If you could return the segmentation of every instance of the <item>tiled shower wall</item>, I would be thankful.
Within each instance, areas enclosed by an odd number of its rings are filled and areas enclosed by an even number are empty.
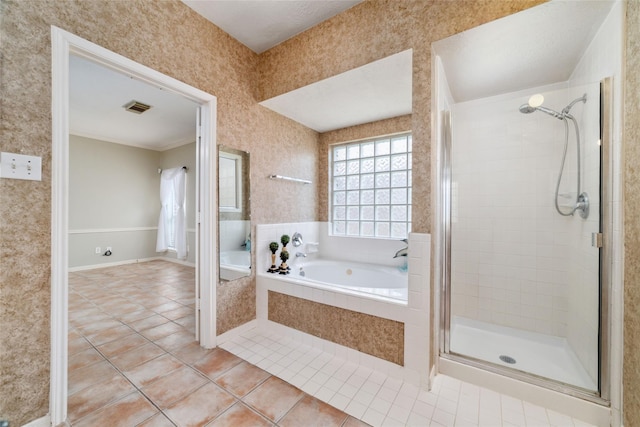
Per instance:
[[[452,174],[452,314],[506,326],[560,336],[565,335],[568,288],[568,220],[558,215],[553,208],[553,194],[564,138],[562,122],[540,113],[524,115],[517,110],[533,93],[544,92],[547,106],[564,106],[565,96],[559,91],[548,88],[454,105],[453,111]]]
[[[454,315],[551,335],[566,336],[570,305],[569,300],[575,298],[570,283],[579,273],[583,259],[572,256],[585,240],[584,220],[576,216],[563,218],[555,211],[554,196],[556,181],[564,146],[564,123],[543,113],[523,114],[517,110],[533,93],[544,93],[546,106],[560,111],[573,97],[561,84],[455,105],[453,119],[452,169],[452,242],[452,311]],[[560,193],[575,198],[575,143],[571,138]],[[583,187],[597,199],[598,160],[582,151],[582,157],[592,159],[592,164],[583,169]],[[582,123],[582,105],[576,105],[571,113]],[[582,132],[583,139],[595,144],[597,139]],[[597,205],[589,220],[597,222]],[[597,297],[597,275],[588,279],[592,284],[595,279]]]

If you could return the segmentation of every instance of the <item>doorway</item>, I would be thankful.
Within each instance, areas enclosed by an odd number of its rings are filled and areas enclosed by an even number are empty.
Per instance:
[[[60,29],[52,26],[52,201],[51,318],[51,365],[50,410],[52,425],[58,425],[67,419],[68,309],[69,207],[69,63],[71,55],[79,56],[181,96],[198,104],[198,113],[194,119],[197,128],[196,141],[196,222],[195,227],[196,277],[197,289],[195,305],[199,318],[196,324],[202,347],[213,348],[216,344],[215,288],[217,275],[215,257],[216,229],[211,225],[216,223],[216,184],[216,141],[215,137],[216,103],[215,97]]]

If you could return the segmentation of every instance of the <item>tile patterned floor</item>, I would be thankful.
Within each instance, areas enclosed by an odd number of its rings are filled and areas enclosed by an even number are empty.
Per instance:
[[[97,426],[148,427],[183,426],[334,426],[357,427],[365,424],[223,349],[204,350],[194,341],[193,290],[194,269],[167,262],[154,262],[69,273],[69,372],[68,405],[69,421],[73,427]]]
[[[193,269],[168,262],[155,262],[69,273],[69,418],[72,426],[140,426],[153,427],[176,426],[332,426],[359,427],[367,424],[384,427],[411,426],[457,427],[466,426],[584,427],[589,425],[547,409],[444,376],[437,377],[432,391],[421,390],[411,384],[258,328],[251,330],[213,350],[202,349],[193,339]]]
[[[273,332],[255,328],[220,346],[232,353],[299,388],[303,391],[373,426],[392,427],[404,426],[463,427],[505,427],[509,426],[544,427],[587,427],[591,425],[557,412],[440,374],[429,392],[392,376],[331,355]]]

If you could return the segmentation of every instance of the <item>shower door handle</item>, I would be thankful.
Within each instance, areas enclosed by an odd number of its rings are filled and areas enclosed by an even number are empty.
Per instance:
[[[598,248],[602,248],[603,246],[603,234],[601,233],[592,233],[592,246]]]

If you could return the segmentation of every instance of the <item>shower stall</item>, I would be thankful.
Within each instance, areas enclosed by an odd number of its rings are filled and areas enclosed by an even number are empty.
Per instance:
[[[490,366],[498,372],[509,370],[512,374],[540,384],[575,389],[577,394],[600,396],[601,354],[607,348],[601,344],[601,283],[600,279],[602,132],[600,83],[571,88],[544,88],[544,105],[534,103],[543,95],[529,97],[529,91],[455,104],[446,120],[448,127],[445,145],[449,162],[448,225],[449,278],[446,290],[444,349],[448,358],[464,358],[472,363]]]
[[[622,10],[617,2],[575,2],[553,1],[487,25],[487,29],[469,31],[434,44],[434,137],[438,149],[435,154],[437,175],[436,268],[439,363],[451,371],[451,366],[464,366],[467,372],[486,372],[513,380],[607,407],[610,399],[610,299],[612,175],[610,155],[613,91],[612,72],[601,62],[620,41],[615,38]],[[563,29],[562,24],[571,20],[588,20],[583,38],[590,40],[573,53],[561,52],[561,58],[549,56],[519,66],[503,61],[529,60],[538,49],[562,43],[577,28]],[[524,43],[524,47],[496,45],[498,39]],[[565,66],[564,78],[552,77],[552,71]],[[523,27],[539,28],[532,34],[522,34]],[[557,26],[551,24],[557,13]]]

